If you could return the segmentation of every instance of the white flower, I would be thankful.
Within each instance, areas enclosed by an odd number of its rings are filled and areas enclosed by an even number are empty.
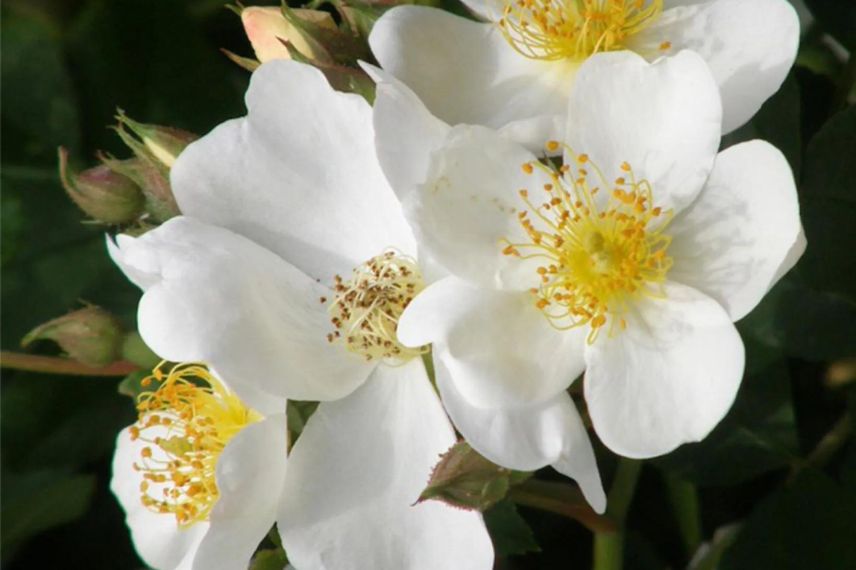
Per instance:
[[[148,390],[138,399],[139,421],[119,433],[113,465],[112,489],[126,512],[126,519],[138,552],[148,566],[158,569],[211,569],[246,568],[249,558],[275,521],[286,470],[286,423],[283,400],[258,396],[253,407],[249,407],[208,370],[200,365],[182,364],[169,369],[159,368],[145,381]]]
[[[548,465],[577,481],[584,495],[595,511],[604,512],[606,499],[593,450],[584,425],[569,395],[564,392],[551,394],[549,398],[534,403],[518,402],[514,408],[474,405],[472,400],[462,396],[458,383],[450,372],[448,359],[436,355],[444,353],[444,345],[434,347],[434,364],[437,385],[447,411],[458,429],[475,449],[495,463],[517,470],[535,470]],[[431,115],[411,90],[382,70],[366,65],[365,70],[378,81],[374,118],[378,156],[385,173],[404,203],[412,202],[421,183],[426,177],[431,157],[455,131],[451,127]],[[487,366],[515,366],[514,355],[502,354],[503,346],[492,347],[481,342],[484,333],[474,331],[472,338],[461,338],[455,349],[463,352],[474,351],[469,356]],[[444,319],[444,313],[456,314],[456,305],[473,300],[460,296],[448,307],[437,307],[437,313],[425,316],[434,322]],[[526,367],[534,354],[521,354],[520,366]],[[434,274],[440,278],[449,276],[444,268],[434,268]],[[453,231],[468,233],[467,226],[456,226]],[[442,278],[432,289],[450,281]],[[513,375],[517,370],[507,369],[503,373]],[[472,296],[481,297],[481,292],[472,290]],[[503,330],[493,330],[492,334],[503,334]],[[445,213],[453,219],[455,211]]]
[[[510,129],[520,141],[539,146],[548,138],[561,138],[568,96],[581,63],[593,53],[628,49],[651,61],[689,48],[705,58],[719,86],[724,107],[723,132],[729,132],[749,120],[767,98],[778,90],[795,59],[799,38],[799,25],[795,10],[784,0],[465,0],[465,4],[488,23],[470,21],[436,9],[416,6],[395,7],[375,24],[370,37],[371,48],[383,68],[407,84],[436,116],[451,124],[464,123]]]
[[[292,449],[276,522],[291,562],[301,570],[491,568],[494,553],[480,514],[433,503],[414,505],[439,455],[455,442],[455,434],[429,381],[421,356],[424,350],[403,348],[395,337],[397,317],[423,285],[416,259],[416,245],[399,203],[380,170],[374,148],[371,108],[359,96],[334,92],[318,70],[295,62],[274,60],[255,71],[247,95],[248,117],[224,123],[181,153],[172,171],[172,186],[183,215],[138,238],[120,236],[110,252],[128,276],[145,290],[138,312],[139,332],[156,353],[169,360],[207,362],[240,394],[260,392],[283,398],[322,401]]]
[[[564,150],[564,166],[557,170],[522,147],[484,127],[460,126],[446,129],[423,109],[411,113],[416,96],[392,83],[380,84],[375,108],[379,155],[393,185],[405,193],[405,209],[424,251],[454,275],[431,285],[410,305],[400,321],[399,338],[406,345],[433,344],[440,388],[452,419],[474,447],[503,464],[522,462],[536,448],[525,438],[502,443],[497,426],[474,418],[473,410],[505,415],[499,428],[535,424],[539,437],[556,439],[555,407],[571,381],[586,369],[584,391],[593,426],[606,446],[631,458],[655,456],[706,436],[731,406],[744,370],[744,347],[732,322],[748,313],[805,249],[792,174],[783,156],[769,144],[753,140],[718,153],[721,111],[717,86],[702,58],[688,50],[652,64],[630,51],[596,55],[581,67],[569,104],[565,146],[549,141],[547,151]]]

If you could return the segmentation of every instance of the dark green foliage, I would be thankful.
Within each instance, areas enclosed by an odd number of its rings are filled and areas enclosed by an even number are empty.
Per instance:
[[[847,430],[838,431],[843,414],[856,415],[854,384],[833,386],[824,380],[830,363],[856,357],[856,107],[845,107],[856,73],[820,40],[825,33],[856,51],[856,2],[849,0],[804,0],[817,19],[804,38],[799,63],[782,88],[750,123],[724,139],[722,147],[763,137],[782,149],[796,175],[808,248],[802,260],[738,326],[747,346],[747,374],[733,409],[704,442],[687,445],[645,467],[628,515],[625,569],[856,569],[856,446]],[[224,0],[7,0],[2,7],[2,148],[0,152],[2,300],[2,349],[19,350],[18,342],[32,327],[92,302],[119,316],[126,330],[133,330],[138,291],[115,268],[104,251],[104,226],[82,223],[83,216],[65,195],[57,176],[57,146],[67,146],[75,170],[94,166],[97,148],[125,159],[128,153],[109,126],[119,106],[141,122],[168,125],[203,134],[222,121],[244,114],[242,98],[250,76],[220,54],[219,47],[241,55],[252,54],[237,17],[223,8]],[[2,370],[2,568],[139,568],[121,512],[109,491],[110,461],[117,432],[136,418],[131,400],[146,370],[125,378],[58,377]],[[484,512],[503,570],[591,567],[591,533],[577,522],[530,508],[520,510],[506,498]],[[690,566],[689,540],[677,525],[695,512],[694,489],[698,491],[701,539],[710,549]],[[289,429],[296,438],[313,411],[313,403],[289,404]],[[280,568],[285,558],[274,542],[256,555],[254,569]],[[614,457],[599,448],[599,461],[607,487],[612,479]],[[57,347],[42,341],[34,345],[35,352],[57,354]],[[461,14],[467,12],[457,0],[436,3]],[[664,482],[678,480],[686,493],[674,494]],[[842,435],[834,447],[825,448],[829,433]],[[547,470],[535,476],[541,479],[557,476]]]

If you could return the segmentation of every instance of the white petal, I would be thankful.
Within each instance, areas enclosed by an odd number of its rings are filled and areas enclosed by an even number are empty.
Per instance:
[[[728,133],[748,121],[768,98],[779,89],[795,60],[799,41],[799,19],[793,7],[786,0],[714,0],[664,11],[659,21],[640,34],[631,43],[630,48],[655,58],[663,52],[656,48],[665,40],[672,44],[671,51],[689,49],[698,53],[707,61],[720,88],[723,107],[723,133]]]
[[[138,312],[139,330],[147,344],[162,358],[172,361],[199,361],[211,364],[237,392],[241,383],[251,384],[272,395],[300,399],[326,400],[342,397],[363,382],[371,370],[361,359],[325,339],[331,328],[324,305],[319,300],[330,292],[269,251],[236,234],[186,217],[178,217],[139,238],[123,240],[123,248],[113,256],[124,270],[147,275],[152,284],[143,295]]]
[[[455,426],[474,449],[494,463],[512,469],[530,471],[552,464],[559,471],[577,481],[588,501],[597,512],[602,513],[607,503],[591,442],[570,396],[564,392],[543,403],[514,409],[487,409],[473,406],[458,391],[442,359],[435,358],[436,381],[446,409]]]
[[[576,153],[587,154],[604,174],[606,184],[611,186],[616,178],[628,176],[619,169],[623,162],[629,162],[637,179],[644,178],[652,184],[655,204],[665,208],[681,208],[694,198],[709,173],[720,142],[721,106],[717,87],[704,61],[696,54],[684,52],[651,64],[636,54],[625,51],[599,54],[588,59],[580,69],[570,101],[566,141]]]
[[[694,289],[674,283],[666,283],[667,299],[642,301],[637,305],[637,313],[629,316],[627,329],[611,339],[603,334],[587,349],[586,358],[588,366],[584,382],[585,396],[595,431],[605,445],[618,454],[636,458],[647,458],[667,453],[683,443],[702,440],[728,411],[737,392],[744,371],[744,350],[742,342],[728,315],[718,303]]]
[[[431,285],[416,297],[403,314],[398,327],[399,339],[406,345],[417,346],[433,342],[435,353],[446,365],[458,391],[474,406],[483,408],[502,407],[519,407],[548,401],[567,388],[584,368],[583,351],[586,330],[557,331],[535,306],[529,293],[508,293],[476,288],[454,277],[450,277]]]
[[[335,274],[347,272],[390,246],[412,255],[416,249],[399,204],[382,173],[375,154],[371,110],[361,96],[334,91],[317,68],[291,61],[270,61],[254,72],[246,98],[249,116],[224,123],[182,152],[171,173],[172,188],[183,213],[235,231],[270,249],[312,277],[330,282]]]
[[[380,366],[364,386],[343,400],[321,404],[292,449],[286,486],[278,524],[290,561],[302,570],[356,569],[409,570],[452,568],[463,570],[489,570],[493,563],[492,547],[480,514],[455,509],[438,502],[415,503],[440,455],[455,442],[454,434],[419,358],[399,367]]]
[[[551,180],[539,168],[528,176],[520,167],[536,158],[521,146],[504,139],[491,130],[474,126],[458,126],[452,129],[443,147],[432,155],[427,179],[418,192],[411,195],[405,206],[421,247],[452,273],[484,286],[502,289],[525,290],[537,285],[540,281],[535,269],[544,263],[538,259],[528,260],[502,254],[508,243],[531,243],[518,220],[518,211],[528,208],[518,192],[527,187],[536,201],[543,192],[541,188]]]
[[[514,50],[507,42],[496,25],[473,22],[437,9],[417,6],[400,6],[386,12],[376,23],[369,38],[372,51],[383,68],[407,84],[437,117],[452,125],[463,123],[484,125],[497,129],[512,122],[552,115],[563,116],[576,64],[528,59]],[[540,143],[554,137],[555,133],[540,134]]]
[[[393,189],[400,198],[407,196],[422,183],[427,175],[431,153],[444,142],[450,127],[432,115],[414,93],[405,85],[393,76],[378,68],[364,64],[363,68],[377,81],[373,120],[377,153],[382,168]]]
[[[193,564],[194,570],[237,570],[247,568],[253,553],[275,523],[278,505],[285,480],[287,451],[286,418],[284,414],[278,414],[246,427],[229,442],[218,459],[216,470],[216,479],[220,496],[210,515],[210,528],[200,545]]]
[[[126,514],[126,523],[130,529],[135,548],[147,565],[157,570],[190,570],[196,551],[209,528],[209,523],[202,522],[185,529],[179,528],[174,516],[170,514],[160,514],[152,512],[142,504],[140,492],[142,473],[133,469],[133,465],[141,461],[141,449],[148,444],[140,440],[132,441],[128,429],[124,429],[118,436],[112,467],[113,471],[110,488],[119,501]]]
[[[763,141],[752,141],[728,148],[718,156],[710,178],[695,202],[675,218],[668,230],[673,239],[668,251],[675,261],[668,278],[700,290],[715,299],[725,307],[733,320],[739,320],[755,307],[780,276],[794,265],[804,247],[795,182],[786,158],[775,147]]]

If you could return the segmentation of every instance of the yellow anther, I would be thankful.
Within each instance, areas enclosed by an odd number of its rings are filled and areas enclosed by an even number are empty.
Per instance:
[[[532,290],[536,303],[556,328],[565,329],[588,325],[590,329],[588,340],[594,343],[600,331],[606,329],[611,336],[627,327],[625,316],[631,301],[641,296],[661,297],[666,276],[673,260],[666,253],[671,240],[664,232],[671,219],[671,211],[665,212],[658,206],[652,208],[653,192],[647,180],[637,178],[626,161],[619,166],[628,175],[619,179],[624,188],[613,188],[607,201],[594,201],[598,186],[590,188],[587,176],[580,176],[580,164],[585,164],[601,184],[606,184],[601,170],[585,155],[576,155],[575,160],[557,169],[545,163],[537,162],[533,166],[552,178],[554,183],[544,187],[551,197],[538,206],[529,201],[527,193],[520,192],[527,209],[518,213],[518,220],[530,241],[523,243],[505,242],[503,253],[527,259],[548,259],[548,263],[535,268],[542,285]]]
[[[339,276],[335,276],[333,288],[335,295],[328,308],[335,331],[327,335],[328,342],[343,342],[346,349],[362,356],[367,360],[381,359],[395,363],[403,362],[427,352],[427,347],[411,348],[405,347],[397,341],[397,327],[399,319],[411,301],[425,286],[416,261],[395,251],[387,251],[354,269],[352,278],[346,281]]]
[[[535,59],[581,61],[596,53],[624,49],[628,39],[651,25],[660,16],[663,0],[508,0],[498,24],[501,32],[512,47],[524,56]]]
[[[148,378],[159,385],[154,390],[141,393],[137,399],[138,421],[130,430],[133,438],[152,444],[141,449],[141,462],[132,467],[144,476],[140,487],[142,504],[154,512],[174,515],[179,526],[185,527],[206,519],[219,497],[215,479],[216,462],[229,440],[248,424],[262,419],[258,413],[248,408],[231,392],[226,389],[203,365],[190,363],[169,366],[162,362]],[[152,488],[150,484],[158,484],[161,488]]]

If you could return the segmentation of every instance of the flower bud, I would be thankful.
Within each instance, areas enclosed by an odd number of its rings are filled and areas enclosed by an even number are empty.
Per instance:
[[[172,168],[177,156],[192,142],[198,139],[197,135],[177,128],[136,122],[125,115],[120,109],[116,118],[120,124],[125,126],[135,134],[149,150],[151,154],[167,168]]]
[[[84,212],[95,220],[109,224],[125,224],[136,220],[144,211],[145,199],[141,189],[131,178],[115,171],[106,165],[100,165],[86,170],[76,175],[71,172],[68,166],[68,151],[61,146],[58,150],[60,180],[69,197]]]
[[[155,222],[163,222],[179,214],[180,212],[172,192],[169,180],[169,170],[153,157],[137,157],[125,160],[119,160],[107,155],[100,155],[100,158],[106,167],[131,179],[140,187],[144,196],[145,210]]]
[[[505,497],[511,486],[527,479],[532,474],[513,471],[494,464],[477,453],[465,442],[458,442],[443,454],[432,472],[428,485],[420,496],[418,502],[430,499],[440,500],[450,505],[468,510],[484,511]]]
[[[279,7],[259,7],[255,6],[241,9],[240,14],[245,31],[258,60],[262,63],[276,59],[291,59],[290,54],[283,42],[288,42],[302,55],[307,59],[314,62],[331,63],[332,58],[326,49],[298,24],[304,22],[322,29],[335,31],[337,26],[328,12],[305,9],[288,9],[294,18],[289,22]]]
[[[121,326],[117,319],[106,311],[96,306],[89,306],[43,324],[30,331],[22,340],[22,346],[26,347],[36,340],[50,339],[54,341],[73,359],[83,364],[96,367],[105,366],[120,358],[124,334]]]

